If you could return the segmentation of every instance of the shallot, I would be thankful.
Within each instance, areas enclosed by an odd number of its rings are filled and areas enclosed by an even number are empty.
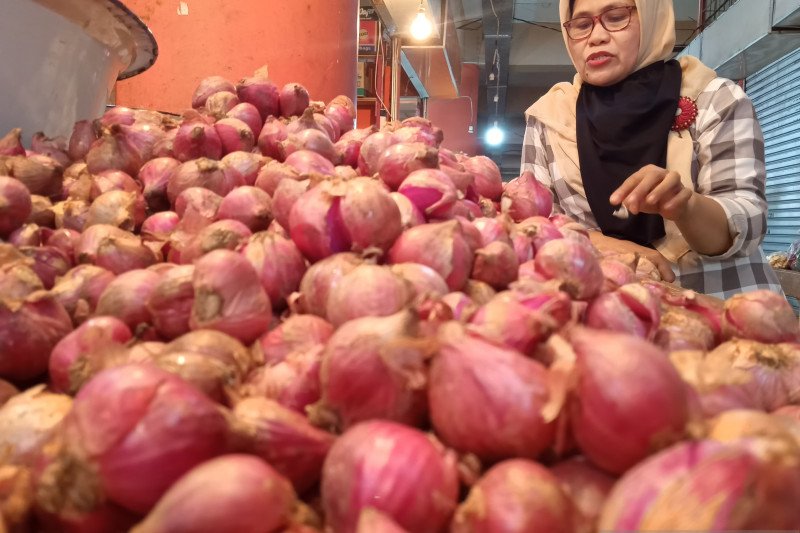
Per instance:
[[[15,381],[20,381],[35,378],[46,371],[51,351],[60,340],[72,330],[72,322],[66,311],[54,296],[44,291],[38,291],[30,294],[20,301],[11,301],[0,297],[0,378]]]
[[[464,231],[458,221],[448,221],[417,226],[410,228],[400,235],[388,254],[391,263],[415,262],[431,267],[443,277],[451,290],[461,290],[467,280],[472,269],[473,259],[473,253],[465,237]]]
[[[335,438],[332,434],[313,427],[303,415],[288,409],[273,401],[265,398],[250,398],[240,401],[234,408],[234,417],[245,433],[243,451],[256,455],[266,461],[290,481],[298,493],[303,493],[317,483],[321,475],[323,463]]]
[[[446,527],[457,504],[458,486],[455,459],[452,454],[439,448],[421,431],[389,421],[373,421],[360,424],[348,431],[334,443],[324,464],[322,479],[322,499],[328,525],[339,533],[354,533],[362,511],[371,507],[383,513],[405,529],[420,533],[434,533],[442,531]]]
[[[236,86],[236,91],[240,100],[254,106],[258,111],[262,120],[267,120],[271,116],[278,116],[280,113],[280,94],[277,86],[265,77],[257,76],[242,79]]]
[[[176,532],[215,533],[222,531],[235,531],[239,533],[269,533],[281,531],[288,524],[297,498],[291,486],[272,466],[252,455],[230,454],[200,464],[174,483],[142,522],[132,529],[132,533],[172,533]]]
[[[431,365],[428,393],[431,420],[436,433],[447,444],[460,451],[471,453],[489,461],[515,457],[536,458],[551,444],[555,434],[554,425],[545,421],[541,411],[548,399],[548,374],[544,366],[516,351],[468,335],[461,326],[454,323],[441,328],[439,334],[440,348]]]
[[[94,503],[101,494],[111,501],[137,513],[146,514],[180,477],[197,465],[224,452],[229,432],[224,413],[202,393],[181,379],[151,365],[123,365],[100,372],[80,390],[63,425],[64,446],[55,460],[48,466],[39,489],[41,502],[45,510],[55,512],[65,509],[86,507],[87,498]]]
[[[558,480],[544,467],[532,461],[524,459],[512,459],[493,466],[472,488],[466,500],[457,510],[450,529],[451,533],[574,533],[575,513],[572,503],[559,484]]]
[[[299,288],[306,270],[306,262],[300,251],[292,240],[271,232],[257,232],[242,246],[241,253],[249,262],[256,271],[261,285],[266,292],[274,308],[279,309],[284,308],[288,297]]]
[[[308,91],[301,85],[297,83],[288,83],[279,91],[280,108],[282,116],[287,117],[301,115],[305,109],[309,106],[310,102]]]
[[[352,320],[341,326],[328,341],[321,367],[322,401],[311,411],[318,423],[338,428],[347,428],[361,421],[377,418],[417,425],[423,420],[425,413],[426,360],[428,353],[425,344],[412,342],[417,333],[418,323],[412,312],[402,311],[387,317],[367,317]]]
[[[267,229],[272,219],[271,214],[271,205],[272,201],[269,195],[259,188],[250,186],[241,186],[228,193],[221,202],[216,214],[218,220],[227,219],[236,221],[244,225],[253,232],[263,231]]]
[[[551,402],[545,412],[551,420],[555,413],[550,408],[562,402],[564,392],[570,393],[568,405],[568,416],[575,439],[583,452],[592,462],[610,473],[621,474],[649,455],[681,439],[684,435],[689,414],[687,390],[678,373],[660,349],[646,341],[628,334],[575,327],[566,332],[569,344],[560,336],[553,336],[548,342],[557,353],[552,368]]]
[[[10,177],[0,176],[0,237],[6,237],[23,224],[31,213],[32,209],[31,197],[29,191],[22,182]]]
[[[210,328],[229,334],[247,344],[251,343],[266,331],[271,320],[271,308],[269,299],[259,282],[257,274],[246,258],[233,251],[221,249],[210,252],[196,261],[193,282],[195,295],[190,322],[191,329]]]

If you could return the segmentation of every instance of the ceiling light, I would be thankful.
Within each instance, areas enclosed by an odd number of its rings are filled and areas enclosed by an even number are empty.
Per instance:
[[[485,135],[485,140],[488,145],[493,146],[497,146],[503,143],[505,137],[505,133],[498,125],[498,121],[494,121],[494,125],[488,129]]]
[[[425,9],[421,1],[420,5],[417,13],[410,27],[412,37],[417,40],[426,40],[432,33],[433,28],[430,20],[426,15]]]

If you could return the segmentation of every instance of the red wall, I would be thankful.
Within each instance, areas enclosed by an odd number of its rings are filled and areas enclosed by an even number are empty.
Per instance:
[[[146,72],[117,84],[117,103],[121,105],[177,112],[190,107],[192,94],[199,80],[209,75],[221,75],[235,82],[268,64],[270,78],[279,85],[298,81],[309,90],[312,99],[327,101],[341,93],[355,99],[357,48],[358,0],[184,0],[189,15],[178,14],[180,2],[176,0],[125,0],[126,4],[151,28],[159,45],[159,56],[154,66]]]
[[[469,155],[478,155],[480,148],[477,135],[477,109],[479,85],[479,67],[474,64],[462,64],[462,78],[460,88],[460,98],[452,99],[431,98],[428,102],[428,118],[437,126],[444,130],[444,141],[442,146],[453,151],[461,151]],[[473,128],[473,133],[468,132],[470,124]]]

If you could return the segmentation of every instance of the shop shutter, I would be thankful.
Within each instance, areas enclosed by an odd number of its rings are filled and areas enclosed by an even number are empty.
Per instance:
[[[767,170],[766,193],[768,204],[768,227],[763,246],[765,252],[786,251],[796,239],[800,239],[800,164],[800,49],[792,52],[746,79],[746,92],[753,101],[765,138],[766,166]]]

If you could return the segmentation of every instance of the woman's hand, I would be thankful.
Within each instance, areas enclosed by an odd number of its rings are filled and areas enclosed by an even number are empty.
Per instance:
[[[692,190],[684,187],[678,173],[667,170],[654,165],[647,165],[630,176],[610,197],[610,204],[615,205],[624,205],[630,213],[635,214],[644,213],[661,215],[665,220],[678,220],[684,215],[694,194]]]
[[[645,213],[661,215],[664,219],[674,221],[691,248],[698,253],[711,256],[720,255],[730,248],[733,242],[728,225],[728,216],[720,204],[712,199],[683,186],[679,174],[653,165],[648,165],[631,175],[609,198],[611,205],[624,205],[631,214]]]
[[[654,249],[648,248],[629,241],[617,239],[612,237],[605,236],[600,231],[591,231],[589,233],[592,244],[602,252],[627,253],[634,253],[651,261],[658,269],[661,276],[664,281],[671,282],[675,280],[675,276],[670,263],[661,253]]]

